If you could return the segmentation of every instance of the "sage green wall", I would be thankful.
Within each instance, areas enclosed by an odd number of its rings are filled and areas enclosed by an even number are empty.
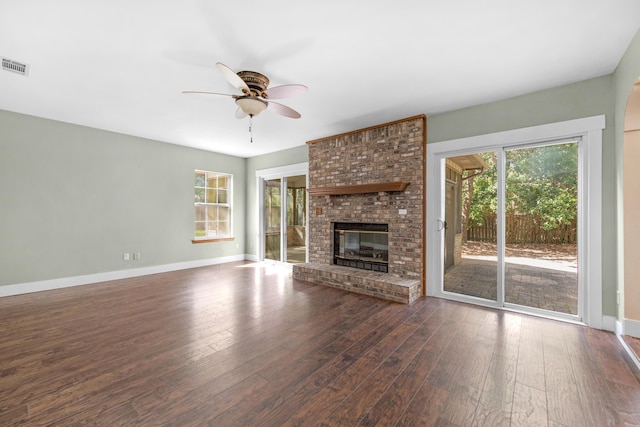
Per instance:
[[[606,115],[606,128],[603,133],[603,207],[602,211],[603,229],[603,315],[616,316],[617,262],[616,213],[616,181],[617,173],[615,152],[616,148],[614,126],[614,82],[613,75],[601,77],[486,104],[428,117],[428,143],[435,142],[569,120],[598,115]]]
[[[247,198],[246,213],[246,242],[245,240],[246,253],[256,258],[258,254],[259,231],[258,199],[258,192],[256,186],[256,171],[266,169],[308,162],[308,148],[303,138],[300,139],[301,146],[264,155],[253,157],[247,159],[247,185],[246,194]]]
[[[246,159],[238,158],[4,111],[0,112],[0,285],[5,285],[230,256],[244,254],[245,230],[244,226]],[[192,245],[194,168],[234,174],[234,226],[236,241]],[[123,261],[123,252],[141,252],[141,260]]]
[[[616,169],[616,192],[618,196],[617,205],[617,231],[620,238],[617,243],[618,255],[616,262],[617,274],[617,278],[621,291],[624,291],[624,239],[623,197],[623,153],[624,131],[624,117],[628,98],[632,90],[634,84],[640,77],[640,30],[635,36],[620,62],[614,74],[615,90],[615,125]],[[622,309],[624,306],[624,292],[621,293],[621,303],[619,307],[618,319],[622,320],[623,314]]]

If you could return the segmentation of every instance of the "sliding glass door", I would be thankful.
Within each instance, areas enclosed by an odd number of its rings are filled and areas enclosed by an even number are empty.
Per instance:
[[[286,263],[304,263],[307,259],[307,202],[306,189],[307,185],[306,164],[285,168],[279,168],[272,170],[260,171],[256,173],[260,190],[260,215],[261,243],[260,260],[271,260]]]
[[[594,328],[605,328],[603,309],[602,157],[605,117],[601,115],[432,143],[426,146],[427,176],[426,283],[427,295],[572,321],[583,322]]]
[[[579,298],[577,249],[578,223],[578,138],[570,140],[551,141],[530,145],[506,146],[494,151],[479,152],[445,157],[441,188],[443,192],[443,215],[438,227],[442,235],[442,292],[464,299],[474,300],[521,310],[560,315],[578,316]]]

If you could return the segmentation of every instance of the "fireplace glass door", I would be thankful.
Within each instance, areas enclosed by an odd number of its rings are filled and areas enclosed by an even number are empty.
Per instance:
[[[334,223],[334,264],[344,266],[388,273],[388,224],[338,223]]]

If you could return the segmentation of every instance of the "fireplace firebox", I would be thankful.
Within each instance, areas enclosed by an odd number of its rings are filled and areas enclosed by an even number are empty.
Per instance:
[[[354,223],[348,223],[336,222],[334,225],[334,264],[344,266],[387,273],[388,271],[388,224]]]

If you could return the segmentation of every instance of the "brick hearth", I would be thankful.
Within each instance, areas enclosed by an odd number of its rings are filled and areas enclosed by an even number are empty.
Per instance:
[[[424,290],[424,216],[426,116],[416,116],[398,121],[309,142],[309,263],[293,265],[294,278],[401,302],[409,303],[422,295]],[[387,223],[389,227],[389,273],[382,273],[355,269],[333,265],[333,222]],[[376,183],[389,190],[376,192]]]
[[[360,270],[343,266],[315,263],[307,263],[294,265],[294,278],[349,291],[402,303],[411,303],[421,296],[421,287],[420,280],[404,279],[377,272]]]

